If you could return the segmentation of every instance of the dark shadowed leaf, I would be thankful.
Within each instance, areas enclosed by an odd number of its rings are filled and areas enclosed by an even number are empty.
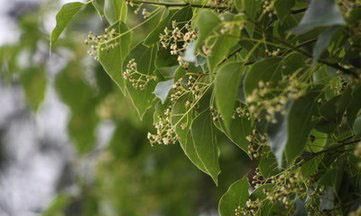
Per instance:
[[[353,126],[353,132],[356,137],[360,137],[361,135],[361,115],[359,115],[355,120]]]
[[[279,118],[276,124],[270,126],[268,134],[270,138],[271,151],[275,154],[279,167],[283,166],[282,165],[283,154],[285,153],[288,162],[292,162],[304,149],[307,142],[308,136],[312,128],[311,119],[316,105],[315,102],[315,94],[309,94],[290,103],[287,113]]]
[[[280,20],[284,20],[290,13],[291,9],[295,4],[295,0],[276,0],[274,4],[274,7],[276,11],[277,15],[280,19]]]
[[[280,58],[269,58],[260,61],[252,65],[244,80],[244,89],[245,95],[250,95],[254,89],[256,89],[258,86],[259,81],[265,81],[263,82],[269,81],[274,79],[276,80],[280,79],[281,75],[281,73],[277,73],[277,70],[279,66],[279,64],[281,60]]]
[[[250,119],[247,118],[249,117],[244,116],[240,117],[231,118],[231,120],[229,130],[227,130],[222,120],[219,120],[215,122],[215,126],[226,135],[229,139],[246,153],[248,152],[248,143],[249,143],[246,138],[247,136],[251,134],[252,128],[252,123]]]
[[[337,30],[337,27],[328,27],[319,35],[316,43],[313,49],[313,62],[316,63],[321,56],[321,55],[327,48],[334,34]]]

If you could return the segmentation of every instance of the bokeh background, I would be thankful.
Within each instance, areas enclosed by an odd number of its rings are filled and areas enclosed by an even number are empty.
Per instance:
[[[80,14],[63,35],[55,47],[49,49],[49,35],[55,24],[55,16],[61,5],[71,1],[37,0],[0,0],[0,59],[1,63],[0,82],[0,216],[31,216],[35,215],[54,216],[96,216],[210,216],[217,215],[217,201],[231,183],[247,173],[252,166],[235,146],[225,140],[220,140],[222,173],[220,177],[220,184],[217,188],[208,176],[197,170],[186,157],[178,145],[151,147],[146,138],[147,131],[152,127],[152,109],[147,113],[143,121],[139,120],[129,100],[123,96],[97,62],[87,55],[86,47],[83,42],[89,32],[102,33],[106,25],[96,12],[90,8]],[[133,25],[143,18],[129,11],[129,25]],[[143,38],[148,29],[144,29],[144,35],[138,34],[135,39],[135,43]]]

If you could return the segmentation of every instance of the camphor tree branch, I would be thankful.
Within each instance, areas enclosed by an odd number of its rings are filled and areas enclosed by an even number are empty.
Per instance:
[[[342,141],[330,147],[320,151],[312,153],[308,153],[300,156],[299,161],[300,162],[296,164],[296,167],[300,167],[301,166],[306,162],[311,160],[321,155],[325,154],[332,153],[347,146],[357,144],[361,142],[361,139],[356,139],[358,140],[353,140],[349,141],[345,140],[346,141]]]
[[[229,8],[229,7],[224,6],[206,5],[189,3],[181,2],[160,2],[152,1],[134,0],[130,0],[131,3],[140,4],[156,5],[160,6],[171,7],[186,7],[188,6],[196,8],[203,8],[221,10],[225,10]]]

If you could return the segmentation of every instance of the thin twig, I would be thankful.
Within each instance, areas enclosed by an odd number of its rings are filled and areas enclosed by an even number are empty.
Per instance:
[[[188,6],[196,8],[206,8],[211,9],[224,10],[229,8],[230,7],[220,6],[206,5],[189,3],[165,2],[148,1],[138,0],[133,0],[130,2],[138,4],[145,4],[162,6],[169,7],[186,7]]]

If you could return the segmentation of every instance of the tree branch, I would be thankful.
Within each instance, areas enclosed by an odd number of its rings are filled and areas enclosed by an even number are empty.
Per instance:
[[[147,1],[139,0],[131,0],[132,3],[141,4],[145,4],[162,6],[169,7],[184,7],[188,6],[196,8],[205,8],[212,9],[223,10],[228,9],[228,7],[222,6],[205,5],[188,3],[166,2]]]
[[[318,62],[334,68],[341,71],[345,74],[353,76],[355,78],[359,78],[359,75],[355,71],[345,68],[340,65],[336,63],[333,63],[323,59],[319,59]],[[275,40],[294,51],[298,52],[309,58],[313,59],[313,55],[304,50],[298,47],[292,45],[278,38],[274,38]]]

